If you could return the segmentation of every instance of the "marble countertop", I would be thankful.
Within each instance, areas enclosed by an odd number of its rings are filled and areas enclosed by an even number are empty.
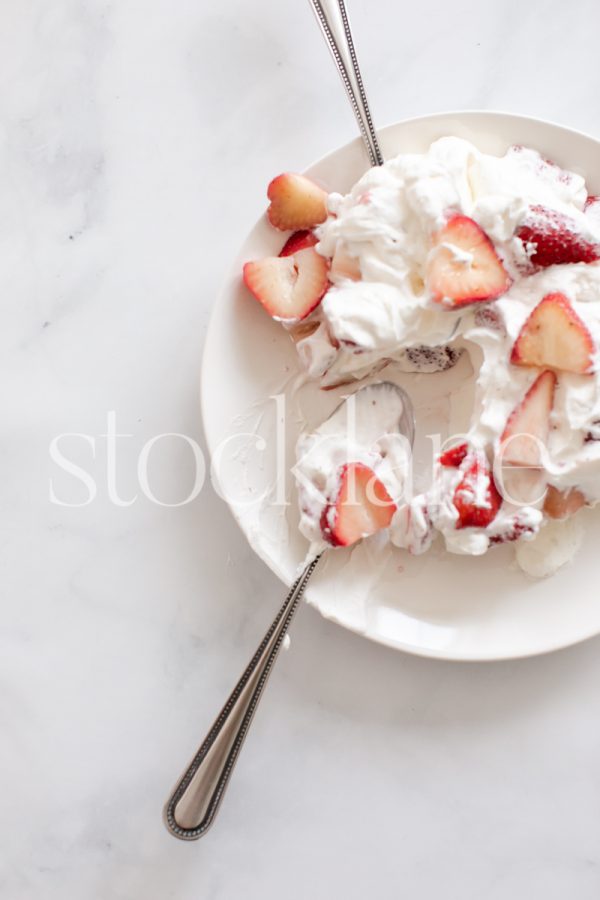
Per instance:
[[[194,502],[180,507],[151,503],[139,490],[137,466],[143,445],[157,433],[183,433],[202,443],[198,404],[199,361],[208,317],[226,266],[264,203],[264,186],[279,170],[300,168],[356,133],[352,115],[306,2],[153,0],[21,0],[0,11],[1,292],[5,319],[1,337],[2,422],[0,696],[2,778],[0,892],[7,900],[234,900],[377,897],[590,900],[599,896],[600,660],[598,639],[544,658],[493,665],[448,664],[401,655],[363,641],[303,609],[267,692],[217,824],[202,842],[184,845],[168,836],[161,821],[162,802],[280,603],[283,587],[252,553],[224,504],[206,486]],[[352,0],[354,30],[376,122],[453,108],[490,108],[533,114],[599,135],[596,0],[567,4],[419,0]],[[183,441],[165,440],[155,447],[150,465],[155,495],[171,505],[190,491],[194,461]],[[88,483],[57,465],[48,448],[58,435],[72,433],[59,448],[88,472]]]

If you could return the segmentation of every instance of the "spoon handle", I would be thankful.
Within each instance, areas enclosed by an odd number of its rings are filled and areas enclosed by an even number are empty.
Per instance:
[[[308,581],[320,558],[320,554],[310,562],[293,585],[285,601],[205,739],[177,784],[164,809],[164,823],[172,835],[182,840],[195,840],[204,835],[213,822],[264,688]]]
[[[349,21],[345,6],[344,0],[309,0],[312,6],[323,34],[327,42],[351,103],[372,165],[382,165],[384,161],[373,124],[363,84],[355,50]]]

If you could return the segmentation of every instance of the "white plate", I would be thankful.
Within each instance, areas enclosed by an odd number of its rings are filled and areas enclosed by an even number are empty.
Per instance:
[[[576,562],[545,581],[530,581],[515,567],[513,547],[499,547],[481,558],[460,557],[435,549],[420,558],[381,546],[376,537],[354,548],[329,551],[311,582],[306,598],[328,618],[381,643],[420,655],[459,660],[492,660],[534,655],[567,646],[600,632],[597,549],[600,544],[600,517],[589,510],[584,516],[586,537]],[[294,393],[300,371],[295,350],[285,331],[252,300],[240,282],[243,261],[278,252],[283,240],[261,216],[234,262],[224,291],[214,309],[203,354],[202,403],[205,431],[221,491],[254,550],[286,584],[290,584],[307,552],[307,544],[297,531],[296,497],[290,469],[302,415],[316,425],[338,404],[344,388],[325,393],[311,384]],[[486,112],[462,112],[429,116],[392,125],[380,131],[383,154],[388,158],[402,151],[425,152],[432,141],[449,133],[468,139],[485,152],[501,154],[513,143],[529,145],[563,166],[585,175],[591,192],[600,192],[600,143],[589,136],[531,118]],[[333,190],[346,191],[366,169],[366,157],[359,139],[324,157],[306,171]],[[445,402],[447,375],[398,377],[415,399],[421,430],[435,424],[436,410]],[[287,403],[284,442],[288,451],[281,474],[286,493],[278,498],[268,494],[277,470],[278,403]],[[271,501],[285,499],[287,507]]]

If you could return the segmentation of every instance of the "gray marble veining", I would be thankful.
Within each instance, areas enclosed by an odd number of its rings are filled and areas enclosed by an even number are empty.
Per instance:
[[[206,487],[191,505],[169,509],[141,497],[135,468],[141,447],[156,432],[183,432],[200,441],[197,388],[200,352],[210,308],[228,263],[264,203],[265,184],[278,171],[297,168],[354,136],[354,121],[307,4],[138,0],[23,0],[2,5],[0,35],[0,282],[4,323],[1,333],[0,556],[3,610],[0,628],[0,771],[2,775],[0,893],[9,900],[155,900],[378,897],[592,900],[600,891],[598,824],[600,715],[598,642],[594,641],[547,658],[487,666],[451,665],[402,656],[360,640],[303,609],[261,709],[218,824],[201,845],[180,845],[164,831],[160,810],[172,778],[200,738],[278,604],[283,588],[251,551],[223,503]],[[597,45],[600,11],[595,0],[566,4],[421,0],[415,3],[353,1],[353,26],[375,119],[380,123],[435,110],[480,106],[533,114],[599,134]],[[62,499],[85,502],[86,488],[53,467],[48,444],[60,431],[93,434],[95,445],[72,439],[72,453],[99,483],[95,502],[76,508],[49,503],[48,480]],[[169,503],[186,494],[193,480],[191,456],[181,444],[167,443],[156,454],[156,491]],[[108,498],[107,413],[114,409],[120,450],[113,486],[121,505]]]

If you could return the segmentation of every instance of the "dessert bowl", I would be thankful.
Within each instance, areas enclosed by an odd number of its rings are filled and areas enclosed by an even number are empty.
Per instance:
[[[515,566],[513,547],[501,546],[480,558],[457,556],[435,547],[424,557],[415,557],[376,538],[327,555],[307,590],[305,598],[325,616],[354,631],[385,644],[418,654],[456,660],[492,660],[534,655],[569,645],[600,632],[600,605],[596,601],[593,546],[600,533],[600,516],[590,509],[580,512],[569,541],[584,541],[573,563],[563,567],[551,578],[533,581]],[[261,216],[235,259],[225,290],[214,309],[205,346],[202,383],[202,411],[215,484],[256,552],[285,583],[292,583],[309,547],[299,532],[293,468],[293,449],[302,428],[317,426],[355,387],[342,386],[326,392],[303,376],[292,341],[279,324],[268,318],[242,285],[240,273],[244,261],[280,252],[281,239]],[[600,172],[595,176],[600,143],[587,135],[531,118],[488,112],[460,112],[428,116],[395,124],[378,131],[384,156],[389,158],[401,152],[425,152],[433,141],[450,134],[468,140],[483,152],[501,155],[514,143],[531,147],[562,167],[585,176],[590,193],[600,193]],[[469,411],[473,379],[469,359],[463,358],[451,371],[434,374],[398,373],[390,366],[374,377],[394,381],[407,390],[415,406],[417,422],[416,462],[426,454],[427,435],[441,433],[449,404],[460,397]],[[305,172],[332,191],[346,192],[368,167],[363,145],[358,139],[319,160]]]

